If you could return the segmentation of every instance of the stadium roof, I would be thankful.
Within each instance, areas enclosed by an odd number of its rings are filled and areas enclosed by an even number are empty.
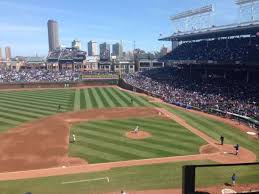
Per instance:
[[[199,40],[213,38],[229,37],[233,36],[250,35],[256,35],[259,31],[259,21],[258,21],[254,23],[249,23],[237,24],[227,25],[216,27],[215,26],[210,28],[200,30],[196,31],[185,32],[175,33],[171,36],[158,39],[161,41],[184,41]]]

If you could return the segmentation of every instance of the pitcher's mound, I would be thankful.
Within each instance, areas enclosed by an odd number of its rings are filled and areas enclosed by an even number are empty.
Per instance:
[[[134,139],[138,140],[145,139],[151,137],[151,134],[147,132],[143,131],[138,131],[140,132],[135,133],[131,131],[132,132],[127,132],[126,135],[126,137],[130,139]]]

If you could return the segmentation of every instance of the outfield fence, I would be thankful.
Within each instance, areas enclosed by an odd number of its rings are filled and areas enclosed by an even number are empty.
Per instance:
[[[92,79],[90,80],[76,81],[58,82],[31,82],[29,83],[25,82],[21,83],[0,83],[0,90],[7,89],[12,89],[31,88],[59,88],[74,87],[93,86],[98,86],[117,85],[118,83],[118,79]]]

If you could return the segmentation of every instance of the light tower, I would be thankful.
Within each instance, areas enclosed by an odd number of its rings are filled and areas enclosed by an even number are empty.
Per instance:
[[[254,22],[259,19],[258,12],[259,14],[259,0],[236,0],[236,3],[239,7],[239,23],[248,22]]]
[[[193,30],[196,30],[204,28],[211,27],[211,17],[212,13],[214,10],[212,5],[208,5],[203,7],[186,11],[175,15],[170,18],[174,25],[176,30],[176,32],[181,32]]]

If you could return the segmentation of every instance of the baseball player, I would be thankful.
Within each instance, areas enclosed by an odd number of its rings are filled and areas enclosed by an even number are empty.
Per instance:
[[[235,174],[234,172],[231,178],[232,182],[232,186],[235,186],[237,178]]]
[[[136,126],[135,130],[134,128],[134,133],[136,133],[136,135],[139,131],[139,126]]]
[[[74,144],[76,142],[76,138],[75,134],[72,135],[73,141]]]
[[[239,144],[236,144],[236,146],[234,146],[236,153],[237,156],[239,154],[240,146]]]

